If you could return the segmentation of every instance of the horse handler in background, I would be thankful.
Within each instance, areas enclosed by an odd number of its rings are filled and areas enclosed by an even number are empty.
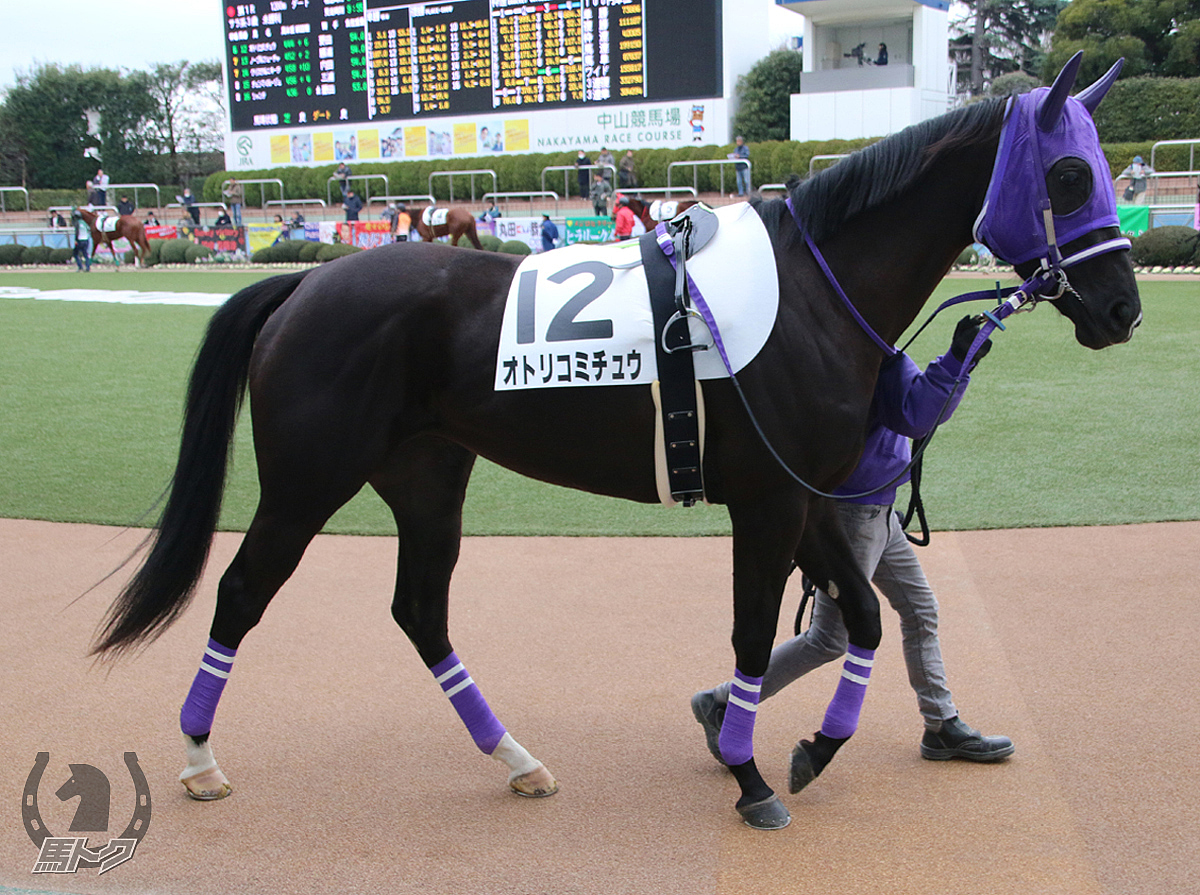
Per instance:
[[[91,226],[82,216],[77,207],[72,207],[71,218],[74,240],[73,257],[77,266],[77,270],[81,272],[90,272],[91,248]]]
[[[909,439],[926,437],[940,418],[948,418],[962,399],[968,379],[954,392],[964,360],[981,327],[974,318],[964,317],[957,325],[949,352],[931,363],[924,373],[901,351],[884,362],[874,396],[866,443],[859,465],[834,493],[850,495],[882,487],[878,492],[858,499],[838,501],[837,508],[857,559],[868,576],[900,615],[904,658],[926,728],[919,749],[926,760],[962,759],[975,762],[997,762],[1012,756],[1016,748],[1007,736],[984,736],[961,720],[948,688],[938,636],[938,604],[893,507],[897,487],[909,478],[907,473],[892,482],[908,464],[911,454]],[[763,701],[805,674],[848,653],[848,635],[834,598],[818,589],[809,629],[774,649],[760,688]],[[692,696],[692,712],[704,730],[710,752],[724,764],[718,740],[734,682],[727,682]],[[825,763],[811,760],[821,751],[821,738],[836,739],[836,733],[820,733],[797,744],[792,753],[790,791],[796,793],[819,774]],[[974,359],[982,359],[992,345],[985,341]],[[839,684],[839,692],[847,683],[848,670]],[[828,712],[821,730],[832,724]]]

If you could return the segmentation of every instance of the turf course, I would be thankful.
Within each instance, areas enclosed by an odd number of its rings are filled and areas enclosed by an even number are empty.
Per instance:
[[[1200,421],[1196,396],[1200,390],[1200,285],[1194,282],[1142,283],[1145,321],[1131,344],[1093,353],[1075,344],[1069,324],[1048,307],[1012,318],[979,371],[955,419],[938,434],[927,456],[924,493],[932,527],[944,530],[1200,519]],[[122,525],[151,523],[156,516],[147,512],[169,479],[174,464],[186,377],[211,308],[0,299],[0,516]],[[722,506],[665,510],[540,484],[480,461],[468,492],[464,526],[467,534],[572,535],[727,535],[728,517]],[[228,293],[266,276],[260,271],[46,273],[0,271],[0,287],[99,288]],[[242,418],[220,527],[240,530],[250,521],[257,493],[248,418]],[[388,509],[368,488],[330,520],[328,532],[392,534]],[[958,315],[947,311],[909,351],[920,364],[945,350]],[[981,287],[978,281],[958,279],[942,283],[933,301]]]

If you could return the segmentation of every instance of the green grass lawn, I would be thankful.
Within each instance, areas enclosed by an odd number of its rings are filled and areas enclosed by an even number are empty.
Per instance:
[[[927,456],[924,492],[931,523],[937,529],[1098,524],[1200,518],[1200,414],[1196,410],[1200,379],[1200,284],[1172,282],[1142,284],[1145,321],[1132,343],[1095,353],[1075,344],[1069,324],[1048,307],[1013,318],[982,365],[955,419],[939,433]],[[165,485],[173,468],[186,378],[211,308],[13,300],[0,302],[0,516],[124,525],[153,520],[145,514]],[[469,534],[701,535],[728,534],[728,516],[721,506],[666,510],[540,484],[480,461],[469,489],[464,527]],[[264,277],[262,271],[145,272],[125,274],[0,272],[0,287],[121,289],[230,292]],[[252,513],[257,491],[249,429],[245,418],[239,429],[221,527],[243,529]],[[380,500],[367,490],[334,516],[326,530],[346,533],[391,534],[391,516]],[[957,316],[948,311],[909,351],[922,364],[946,349]],[[942,284],[931,303],[977,287],[978,282],[955,279]]]

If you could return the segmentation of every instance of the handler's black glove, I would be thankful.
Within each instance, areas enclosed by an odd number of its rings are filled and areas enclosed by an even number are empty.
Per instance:
[[[981,329],[983,317],[973,317],[969,315],[962,318],[957,325],[953,337],[950,352],[960,362],[964,361],[971,346]],[[981,344],[973,359],[972,368],[989,352],[992,346],[990,338]]]

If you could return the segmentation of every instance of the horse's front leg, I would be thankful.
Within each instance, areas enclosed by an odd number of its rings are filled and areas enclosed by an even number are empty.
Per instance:
[[[834,601],[840,611],[848,642],[842,674],[819,731],[809,740],[801,740],[792,752],[789,791],[796,794],[818,776],[857,728],[877,648],[882,637],[878,599],[845,530],[835,504],[829,499],[812,500],[808,518],[797,554],[797,562],[809,578]]]
[[[748,826],[760,829],[781,829],[790,822],[790,814],[759,773],[753,756],[753,732],[763,676],[769,663],[782,596],[804,523],[805,502],[790,492],[773,500],[742,506],[729,504],[733,531],[734,619],[732,640],[736,659],[735,673],[719,738],[720,753],[743,791],[735,807]]]

